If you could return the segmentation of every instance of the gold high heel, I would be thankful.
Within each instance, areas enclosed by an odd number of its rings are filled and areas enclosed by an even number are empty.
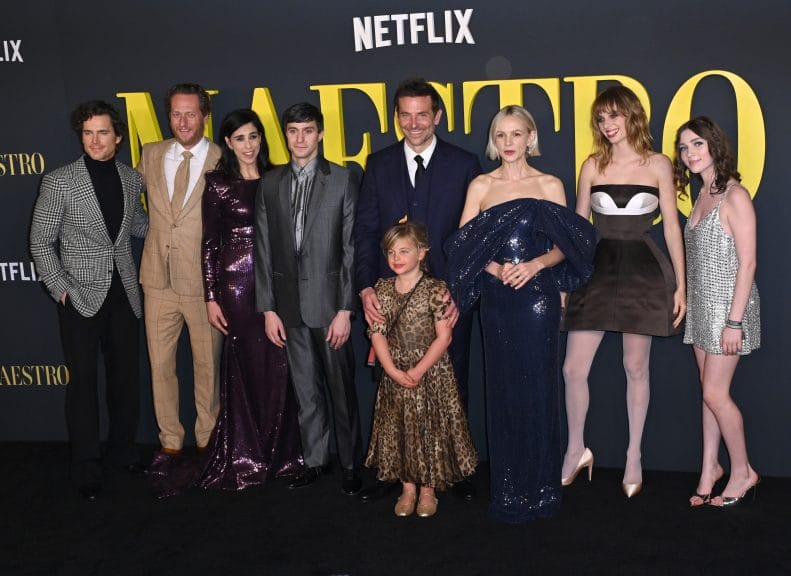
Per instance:
[[[573,473],[569,477],[561,479],[562,486],[568,486],[572,484],[581,470],[588,468],[588,478],[590,483],[592,480],[592,473],[594,458],[592,451],[586,447]]]
[[[623,491],[627,498],[631,498],[641,492],[643,484],[642,480],[641,482],[632,484],[622,483],[622,487]]]

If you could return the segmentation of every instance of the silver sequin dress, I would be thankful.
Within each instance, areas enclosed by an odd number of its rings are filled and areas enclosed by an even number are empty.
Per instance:
[[[739,264],[733,238],[724,231],[720,221],[720,207],[726,192],[715,207],[693,227],[688,220],[684,230],[686,249],[688,305],[684,343],[694,344],[710,354],[722,354],[720,338],[730,311],[736,276]],[[760,298],[754,281],[742,320],[743,341],[741,355],[745,355],[760,347]]]

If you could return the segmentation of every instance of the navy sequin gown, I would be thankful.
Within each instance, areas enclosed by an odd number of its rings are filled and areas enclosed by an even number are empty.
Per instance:
[[[539,199],[518,199],[495,206],[477,215],[446,242],[450,291],[463,314],[479,300],[485,354],[487,415],[491,488],[489,512],[493,518],[507,522],[522,522],[555,514],[561,501],[561,453],[559,423],[559,365],[558,340],[561,311],[559,291],[570,291],[590,279],[595,243],[595,231],[589,222],[561,205]],[[484,270],[491,261],[516,263],[532,259],[551,249],[556,244],[567,258],[549,270],[545,269],[519,290],[512,289]]]
[[[297,472],[302,465],[296,402],[289,384],[285,351],[272,344],[265,335],[263,316],[255,311],[254,252],[254,203],[259,180],[245,180],[229,182],[220,172],[206,173],[206,187],[203,197],[203,233],[202,256],[206,299],[219,302],[228,323],[220,371],[220,410],[205,466],[196,483],[201,487],[240,490],[252,485],[261,484],[275,477]]]

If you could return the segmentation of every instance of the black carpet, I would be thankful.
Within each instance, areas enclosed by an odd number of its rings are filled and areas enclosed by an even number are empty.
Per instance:
[[[68,451],[66,444],[0,443],[3,471],[0,481],[0,575],[87,575],[347,575],[352,576],[592,574],[613,575],[791,575],[791,479],[763,478],[755,501],[735,509],[688,509],[687,499],[697,480],[693,474],[646,471],[644,491],[630,501],[620,492],[621,470],[595,469],[591,485],[582,474],[566,492],[559,516],[523,525],[502,525],[487,519],[488,469],[482,464],[473,480],[479,492],[474,502],[462,502],[449,493],[440,494],[439,514],[432,518],[396,518],[391,511],[396,497],[368,504],[340,492],[340,472],[322,477],[315,485],[299,490],[287,491],[284,480],[238,493],[192,491],[163,501],[152,498],[148,478],[108,472],[102,497],[92,504],[81,500],[68,484],[66,470]],[[374,477],[366,471],[366,482]]]

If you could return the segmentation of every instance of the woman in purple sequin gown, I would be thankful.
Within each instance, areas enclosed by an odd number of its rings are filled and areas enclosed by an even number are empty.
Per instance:
[[[265,334],[263,317],[255,311],[254,274],[254,201],[260,177],[266,165],[267,152],[263,127],[254,111],[244,109],[231,112],[221,123],[220,138],[223,155],[215,171],[206,174],[206,187],[203,197],[203,227],[202,260],[209,322],[226,334],[220,373],[220,411],[203,470],[196,482],[199,487],[241,490],[249,486],[264,483],[275,477],[295,473],[302,466],[296,403],[289,383],[285,353],[269,341]]]
[[[560,290],[573,290],[590,277],[595,239],[592,224],[565,207],[565,193],[561,180],[532,168],[526,160],[538,154],[537,135],[534,119],[520,106],[507,106],[494,117],[490,131],[489,158],[503,160],[500,167],[475,179],[469,186],[460,230],[447,241],[449,290],[462,313],[467,311],[479,300],[486,369],[486,396],[491,488],[489,513],[495,519],[507,522],[521,522],[556,514],[561,500],[561,458],[559,412],[559,367],[558,340],[560,316]]]

